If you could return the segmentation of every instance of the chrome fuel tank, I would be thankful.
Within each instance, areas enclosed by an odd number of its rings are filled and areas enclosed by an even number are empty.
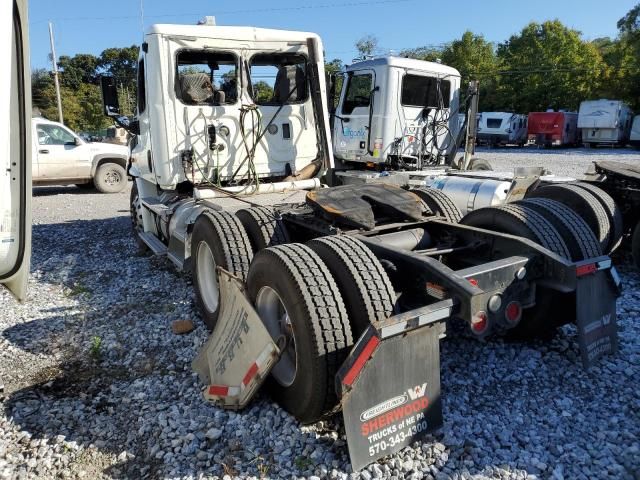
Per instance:
[[[511,186],[511,181],[482,178],[472,178],[453,175],[448,175],[444,176],[435,176],[425,180],[427,186],[441,190],[451,198],[464,215],[471,211],[476,210],[480,208],[504,204]]]

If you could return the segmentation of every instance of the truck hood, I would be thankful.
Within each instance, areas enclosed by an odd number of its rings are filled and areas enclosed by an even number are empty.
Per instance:
[[[119,157],[127,158],[129,155],[129,148],[126,146],[100,142],[93,142],[88,144],[91,152],[94,154],[108,154],[115,155]]]

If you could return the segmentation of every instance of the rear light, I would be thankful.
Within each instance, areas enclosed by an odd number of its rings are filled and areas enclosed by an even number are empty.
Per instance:
[[[509,324],[513,325],[517,324],[520,320],[522,315],[522,307],[520,303],[516,301],[512,301],[505,307],[505,317]]]
[[[594,273],[598,270],[598,267],[596,263],[592,263],[594,264],[587,264],[576,267],[576,274],[578,277],[583,276]]]
[[[471,320],[471,326],[470,324],[472,330],[475,334],[480,335],[486,332],[488,328],[489,322],[488,316],[487,316],[486,312],[482,311],[477,311],[473,316]]]

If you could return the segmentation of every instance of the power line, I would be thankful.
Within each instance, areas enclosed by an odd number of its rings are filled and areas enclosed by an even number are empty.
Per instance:
[[[332,3],[313,5],[303,5],[284,7],[243,9],[212,12],[216,15],[231,15],[236,14],[259,13],[290,11],[296,11],[317,9],[380,5],[413,2],[418,0],[369,0],[367,1],[356,1],[340,3]],[[120,16],[98,17],[65,17],[53,19],[57,22],[74,21],[107,21],[129,19],[140,19],[139,15],[124,15]],[[202,13],[173,13],[175,14],[146,15],[145,18],[166,18],[189,17],[195,17],[202,16]],[[29,23],[34,24],[44,22],[49,20],[35,20]]]

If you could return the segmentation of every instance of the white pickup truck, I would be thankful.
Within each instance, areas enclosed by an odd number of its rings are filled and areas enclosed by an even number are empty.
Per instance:
[[[32,119],[32,137],[34,142],[32,160],[32,171],[33,185],[63,185],[74,184],[82,188],[94,188],[103,193],[116,193],[122,191],[127,184],[126,165],[129,155],[128,147],[111,143],[88,143],[62,124],[37,117]]]

